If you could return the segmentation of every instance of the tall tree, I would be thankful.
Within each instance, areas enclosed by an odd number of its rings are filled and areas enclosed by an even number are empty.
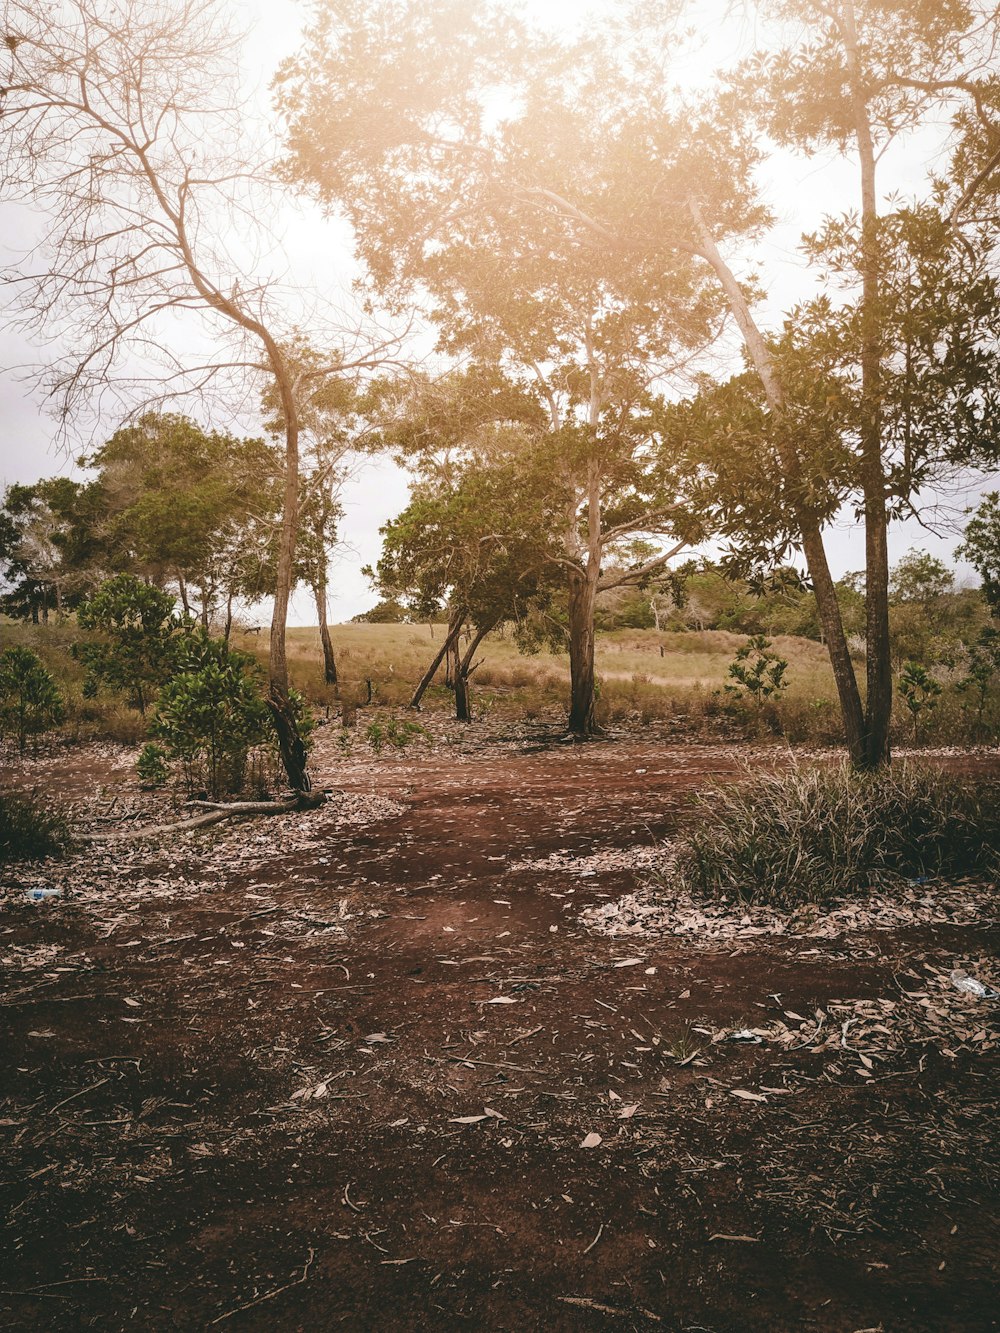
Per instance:
[[[495,49],[481,8],[463,12],[449,3],[426,7],[375,4],[360,12],[335,3],[324,7],[308,55],[285,73],[283,101],[292,118],[293,171],[315,182],[330,201],[342,203],[355,223],[373,285],[390,302],[425,298],[441,332],[440,350],[498,370],[536,404],[535,415],[546,438],[533,466],[562,492],[558,512],[562,567],[567,585],[571,678],[570,730],[583,737],[594,731],[594,609],[604,563],[618,542],[640,535],[667,540],[645,566],[627,572],[636,582],[663,567],[690,537],[691,523],[672,493],[676,463],[652,447],[647,414],[653,388],[715,337],[722,305],[681,251],[655,266],[636,262],[635,251],[568,244],[564,220],[538,205],[526,183],[542,176],[563,191],[583,175],[623,221],[650,185],[630,180],[624,157],[649,126],[640,105],[617,96],[616,69],[592,52],[549,47],[511,25],[511,50]],[[524,113],[497,128],[489,104],[490,80],[515,78]],[[677,167],[673,125],[665,126],[656,147],[662,185]],[[730,198],[731,226],[739,230],[755,221]],[[606,153],[607,136],[628,141],[619,158]],[[378,132],[370,116],[374,97],[385,126]],[[386,18],[399,24],[385,48]],[[588,117],[576,115],[578,97],[591,108]]]
[[[42,326],[69,348],[47,376],[57,410],[64,422],[108,397],[109,386],[124,384],[123,362],[140,357],[136,394],[148,404],[151,377],[165,397],[268,376],[277,387],[283,414],[282,518],[270,643],[268,695],[291,788],[307,792],[306,753],[289,699],[285,637],[298,527],[300,400],[303,384],[356,371],[381,359],[381,350],[359,347],[357,332],[331,339],[345,348],[332,363],[299,374],[285,352],[292,326],[274,279],[254,267],[252,256],[271,247],[261,224],[275,196],[269,144],[250,139],[248,114],[236,80],[239,64],[229,11],[216,0],[121,0],[110,19],[101,0],[70,0],[53,15],[28,0],[4,0],[0,27],[8,66],[3,76],[4,189],[26,191],[47,213],[50,229],[39,272],[7,275],[19,288],[22,316],[31,327]],[[177,339],[177,319],[194,319],[199,338]],[[211,348],[203,357],[183,350],[184,344]]]

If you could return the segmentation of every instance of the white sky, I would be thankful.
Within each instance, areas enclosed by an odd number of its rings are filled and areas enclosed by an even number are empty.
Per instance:
[[[777,324],[784,310],[802,297],[807,266],[795,250],[800,233],[816,226],[823,214],[853,206],[857,191],[851,166],[826,157],[803,161],[784,153],[766,163],[761,176],[779,224],[757,249],[757,265],[771,293],[763,322]],[[21,336],[0,324],[0,485],[58,474],[77,475],[72,458],[57,449],[55,425],[37,394],[22,381],[25,367],[44,358],[44,347],[26,345]],[[344,546],[331,569],[330,619],[345,621],[377,600],[359,567],[378,559],[378,527],[406,506],[406,477],[388,461],[370,463],[345,490]],[[353,267],[346,230],[321,218],[316,208],[304,204],[282,219],[282,237],[288,257],[294,256],[295,277],[346,304]],[[250,28],[246,60],[249,105],[267,108],[268,84],[279,60],[296,49],[305,10],[293,0],[231,0],[235,25]],[[942,518],[950,517],[950,530],[936,537],[912,522],[896,525],[890,535],[893,560],[915,545],[952,563],[962,508],[976,501],[980,488],[946,498]],[[10,262],[38,236],[39,218],[26,206],[8,200],[0,205],[0,262]],[[913,191],[922,179],[927,143],[902,144],[882,167],[883,190]],[[830,535],[831,560],[836,575],[863,566],[863,535],[847,518]],[[711,26],[704,59],[718,66],[736,56],[749,36],[748,22],[737,17],[726,27]],[[536,16],[557,24],[579,20],[582,7],[567,0],[546,0],[531,7]],[[291,623],[316,623],[310,596],[300,592],[292,605]],[[95,443],[111,435],[118,421],[102,421],[95,426]],[[245,422],[224,424],[252,435],[260,424],[249,417]],[[705,66],[696,55],[687,76],[696,82]],[[263,621],[268,611],[262,606],[250,614]]]

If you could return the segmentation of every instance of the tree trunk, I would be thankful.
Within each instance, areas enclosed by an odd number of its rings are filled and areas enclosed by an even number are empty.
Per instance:
[[[867,685],[864,768],[873,770],[890,760],[889,733],[892,702],[892,681],[889,631],[886,481],[882,452],[880,276],[875,154],[859,50],[853,0],[846,0],[843,6],[842,34],[845,46],[861,178],[862,213],[861,396],[861,473],[864,502],[866,549],[866,661]]]
[[[596,597],[596,578],[581,570],[572,569],[569,574],[569,616],[571,699],[568,728],[575,736],[586,738],[599,733],[595,717],[595,652],[594,612]]]
[[[186,616],[190,616],[191,610],[188,597],[186,581],[182,573],[178,572],[177,578],[179,594],[182,604],[183,610]]]
[[[280,396],[285,432],[285,469],[282,520],[279,544],[269,650],[269,687],[267,701],[275,727],[283,764],[291,789],[299,793],[307,792],[311,785],[306,769],[307,752],[296,725],[290,702],[286,647],[287,616],[293,579],[294,558],[298,527],[299,456],[298,450],[299,426],[294,389],[277,345],[268,345],[269,357]]]
[[[445,665],[445,688],[454,689],[454,672],[453,668],[458,656],[458,647],[461,630],[461,626],[457,634],[446,643],[444,659]]]
[[[460,634],[465,615],[464,608],[454,611],[450,619],[445,640],[440,650],[436,655],[419,683],[409,703],[409,708],[419,710],[423,695],[431,683],[441,663],[450,651]]]
[[[334,650],[329,631],[327,615],[327,591],[325,577],[317,580],[313,587],[313,591],[318,615],[319,631],[324,660],[324,678],[327,685],[338,686],[338,678]]]
[[[226,609],[226,618],[224,628],[224,641],[228,647],[230,639],[233,623],[233,594],[230,590],[227,594]]]
[[[456,666],[455,679],[456,719],[465,722],[472,722],[469,689],[468,684],[474,656],[481,642],[494,626],[488,625],[474,633],[469,641],[466,652]]]

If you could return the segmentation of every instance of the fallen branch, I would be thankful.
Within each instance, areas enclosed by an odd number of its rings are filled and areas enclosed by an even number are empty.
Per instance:
[[[326,800],[326,794],[322,792],[300,793],[292,801],[268,802],[236,802],[228,803],[201,801],[193,801],[188,804],[208,811],[203,814],[165,824],[124,829],[106,833],[93,833],[80,835],[80,840],[89,844],[102,843],[156,836],[204,827],[238,816],[263,815],[277,815],[315,808]]]

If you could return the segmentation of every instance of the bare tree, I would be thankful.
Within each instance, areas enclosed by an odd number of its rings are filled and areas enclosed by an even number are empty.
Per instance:
[[[28,0],[3,0],[0,32],[10,60],[0,93],[5,195],[29,199],[46,211],[49,238],[35,251],[36,271],[6,272],[23,327],[44,334],[56,350],[42,377],[64,430],[110,403],[134,407],[211,390],[259,394],[264,381],[273,383],[280,406],[283,443],[283,505],[270,645],[268,698],[290,787],[302,797],[310,790],[305,751],[290,704],[285,638],[298,528],[300,407],[321,380],[357,375],[385,360],[395,339],[369,340],[326,321],[321,345],[339,349],[324,362],[302,366],[288,351],[296,336],[287,290],[268,270],[268,254],[275,246],[265,223],[281,199],[267,136],[254,135],[238,83],[238,41],[231,36],[231,13],[216,0],[71,0],[44,9]]]

